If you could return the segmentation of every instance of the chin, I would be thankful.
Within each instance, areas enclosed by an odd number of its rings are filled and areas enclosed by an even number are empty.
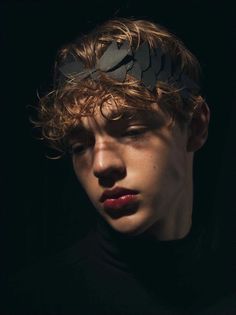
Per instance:
[[[116,218],[108,218],[106,217],[105,219],[107,222],[115,231],[125,235],[133,236],[137,236],[145,232],[148,227],[148,221],[146,217],[146,219],[139,213],[136,213],[132,214],[120,216]]]

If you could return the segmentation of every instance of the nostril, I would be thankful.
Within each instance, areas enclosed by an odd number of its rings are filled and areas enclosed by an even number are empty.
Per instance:
[[[106,167],[94,170],[94,176],[98,178],[99,179],[110,179],[123,177],[125,174],[125,167],[121,166],[109,166],[111,167]]]
[[[95,150],[93,158],[93,172],[95,177],[100,178],[108,178],[119,177],[123,175],[125,171],[125,164],[124,160],[119,152],[112,147],[105,147],[107,148],[102,148]]]
[[[113,187],[114,186],[117,179],[113,177],[114,178],[99,178],[98,183],[99,181],[99,186],[109,188],[109,187]]]
[[[126,176],[126,170],[124,169],[121,171],[115,171],[108,173],[104,176],[100,176],[98,177],[99,185],[103,187],[113,187],[115,183],[116,182],[122,179]]]

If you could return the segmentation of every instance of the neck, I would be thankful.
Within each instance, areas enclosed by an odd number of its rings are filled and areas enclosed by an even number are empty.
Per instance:
[[[158,240],[163,241],[174,240],[181,239],[187,236],[191,229],[192,225],[193,198],[193,186],[192,179],[190,176],[190,180],[188,180],[174,201],[171,201],[165,205],[166,210],[170,213],[161,220],[159,220],[153,225],[148,229],[147,234],[152,237]],[[169,208],[172,211],[168,211]]]

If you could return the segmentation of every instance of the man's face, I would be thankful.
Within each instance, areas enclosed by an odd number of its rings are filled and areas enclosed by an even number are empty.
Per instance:
[[[187,132],[180,130],[178,124],[168,125],[168,118],[159,108],[156,113],[145,111],[136,114],[130,118],[125,117],[119,120],[108,120],[102,116],[98,109],[93,116],[81,118],[81,128],[71,139],[73,166],[77,177],[97,211],[109,224],[115,230],[123,234],[136,235],[152,229],[156,225],[162,222],[169,221],[178,216],[179,207],[186,207],[185,201],[179,201],[180,196],[187,195],[188,188],[191,184],[192,153],[187,151]],[[120,191],[127,196],[112,194],[112,190],[117,187],[124,188],[132,191]],[[107,200],[101,200],[101,195],[108,189],[111,195],[107,196]],[[111,112],[111,106],[108,111]]]

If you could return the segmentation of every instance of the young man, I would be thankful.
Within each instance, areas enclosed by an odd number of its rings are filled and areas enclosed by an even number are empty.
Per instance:
[[[77,40],[60,51],[56,69],[57,76],[55,90],[41,101],[39,126],[43,128],[44,135],[55,148],[71,151],[74,170],[78,178],[98,212],[113,229],[123,234],[138,235],[145,232],[152,235],[158,240],[167,240],[180,239],[187,235],[191,227],[192,209],[193,205],[192,168],[194,153],[202,147],[207,138],[210,110],[200,94],[198,83],[199,66],[195,57],[185,48],[181,42],[163,28],[146,21],[117,20],[109,22],[83,38]],[[119,206],[118,201],[104,203],[104,198],[127,194],[130,189],[132,197],[126,197]],[[131,212],[132,204],[135,204],[132,215],[123,214],[124,209]]]
[[[193,192],[193,165],[194,153],[202,147],[207,140],[210,111],[200,92],[199,83],[199,65],[197,60],[178,39],[164,28],[145,20],[118,19],[106,22],[87,35],[77,39],[60,50],[55,66],[55,89],[40,100],[39,119],[35,124],[42,129],[42,135],[61,155],[70,153],[75,174],[91,201],[97,217],[97,226],[88,236],[73,247],[54,258],[32,269],[27,275],[27,282],[19,287],[23,294],[15,293],[17,309],[23,310],[25,314],[123,314],[201,314],[207,306],[213,304],[225,291],[225,283],[218,265],[214,268],[211,263],[215,259],[204,243],[204,231],[200,225],[193,228],[192,213],[195,208]]]

